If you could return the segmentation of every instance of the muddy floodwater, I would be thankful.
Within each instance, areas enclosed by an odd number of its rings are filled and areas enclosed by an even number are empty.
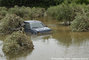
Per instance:
[[[64,60],[64,58],[66,58],[65,60],[75,60],[73,59],[77,60],[81,60],[82,57],[82,60],[89,60],[88,57],[89,59],[89,32],[71,32],[70,28],[68,26],[64,26],[60,24],[59,23],[58,21],[51,19],[48,20],[48,19],[41,18],[43,19],[38,19],[40,20],[54,31],[53,32],[52,34],[41,35],[37,36],[38,35],[33,35],[29,36],[33,42],[34,46],[34,48],[31,52],[25,51],[24,54],[21,54],[17,56],[11,57],[5,56],[2,50],[3,42],[2,42],[6,36],[3,35],[3,37],[0,33],[0,41],[1,39],[0,44],[0,60]],[[68,59],[69,58],[71,59]]]

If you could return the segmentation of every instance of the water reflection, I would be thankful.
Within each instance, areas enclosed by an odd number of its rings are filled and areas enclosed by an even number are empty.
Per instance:
[[[87,41],[89,41],[89,32],[72,32],[67,29],[67,28],[63,30],[62,28],[61,30],[61,27],[59,27],[56,29],[60,28],[59,30],[56,30],[52,36],[52,37],[58,41],[59,43],[60,44],[61,44],[68,47],[69,46],[72,44],[78,45],[79,46]]]
[[[69,46],[72,44],[72,39],[70,33],[64,32],[59,32],[61,33],[56,32],[58,33],[53,34],[53,38],[57,40],[59,45],[60,44],[61,44],[68,47]]]
[[[74,45],[80,46],[84,43],[89,42],[89,32],[80,32],[82,33],[78,32],[74,32],[76,33],[72,32],[71,35],[73,42],[74,43],[76,44]]]
[[[44,42],[51,39],[52,35],[50,34],[47,34],[43,35],[31,35],[31,39],[32,41],[36,41],[40,40]]]

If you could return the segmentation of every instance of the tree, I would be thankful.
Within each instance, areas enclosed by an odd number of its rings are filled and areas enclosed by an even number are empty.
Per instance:
[[[89,0],[64,0],[64,2],[73,3],[84,4],[89,4]]]
[[[60,5],[59,6],[59,7],[57,11],[57,19],[63,21],[64,23],[64,25],[70,24],[70,22],[74,19],[75,15],[75,13],[73,9],[73,6],[70,5],[72,4],[64,3]]]
[[[34,7],[32,6],[39,7],[47,7],[55,5],[57,5],[63,2],[63,0],[7,0],[3,1],[5,0],[0,0],[0,6],[12,7],[16,5],[21,6],[27,6]]]
[[[77,0],[76,3],[85,4],[89,4],[89,0]]]

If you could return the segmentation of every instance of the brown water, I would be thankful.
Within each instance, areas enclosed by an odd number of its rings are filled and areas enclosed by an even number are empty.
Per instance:
[[[2,49],[2,43],[1,45],[2,41],[0,44],[0,60],[64,60],[63,58],[68,58],[66,59],[65,60],[80,60],[81,57],[82,59],[83,60],[89,60],[86,58],[89,58],[89,32],[71,32],[68,26],[63,26],[58,24],[58,21],[54,20],[41,19],[42,23],[43,22],[48,26],[53,29],[53,34],[45,35],[38,36],[34,35],[31,36],[31,40],[33,41],[34,46],[34,50],[30,51],[32,52],[25,51],[24,54],[23,54],[16,56],[12,57],[4,56],[4,52],[3,54],[1,47]],[[0,40],[2,40],[6,37],[5,36],[0,35]],[[67,59],[70,58],[72,59]],[[74,59],[75,58],[77,59]]]

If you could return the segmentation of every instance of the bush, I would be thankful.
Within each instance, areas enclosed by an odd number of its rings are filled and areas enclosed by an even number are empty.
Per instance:
[[[7,12],[8,11],[3,10],[1,11],[0,12],[0,20],[4,18],[6,16]]]
[[[84,13],[82,11],[83,7],[84,9],[86,5],[79,5],[75,3],[68,4],[66,1],[65,3],[63,3],[60,5],[48,8],[47,13],[49,15],[55,18],[60,21],[64,22],[65,26],[67,24],[70,24],[70,22],[74,20],[76,15],[78,14],[76,13]],[[68,22],[68,23],[67,23],[67,22]]]
[[[0,31],[4,33],[11,33],[16,30],[19,30],[21,27],[22,22],[23,24],[23,19],[16,15],[12,14],[7,14],[5,18],[3,18],[1,23],[1,27]]]
[[[21,17],[22,18],[29,18],[31,14],[31,8],[27,7],[23,7],[25,6],[21,7],[16,6],[14,7],[9,9],[9,13],[13,14],[17,14],[16,15]]]
[[[20,53],[14,54],[5,54],[7,60],[9,58],[11,60],[18,58],[25,57],[26,57],[32,53],[33,51],[33,49],[28,50],[28,48],[25,52],[25,50],[23,51],[18,52]]]
[[[3,7],[0,7],[0,20],[6,16],[7,12],[7,8]]]
[[[60,6],[52,6],[54,7],[49,7],[47,10],[47,15],[52,17],[55,18],[57,17],[57,11],[59,7]]]
[[[32,18],[31,19],[40,17],[44,17],[43,16],[45,12],[45,9],[43,8],[38,8],[32,7],[34,8],[27,7],[23,7],[25,6],[21,7],[16,6],[14,7],[9,9],[9,13],[13,14],[17,14],[16,15],[21,17],[22,18],[28,19]]]
[[[60,5],[58,11],[57,10],[58,15],[57,13],[57,18],[59,21],[62,20],[66,26],[67,23],[68,21],[70,25],[70,20],[71,22],[74,16],[75,15],[73,10],[72,9],[69,4],[65,3],[67,4],[64,4]]]
[[[6,12],[7,8],[5,7],[0,7],[0,11],[5,10]]]
[[[31,19],[36,18],[43,17],[45,12],[45,9],[43,8],[37,8],[33,7],[31,11]]]
[[[73,22],[72,21],[71,27],[72,31],[79,31],[77,32],[88,31],[89,29],[89,17],[84,14],[78,14]]]
[[[72,21],[75,16],[75,14],[73,8],[72,9],[71,4],[65,3],[62,4],[54,7],[53,7],[48,8],[47,12],[48,10],[48,15],[52,15],[50,16],[54,17],[60,21],[63,21],[66,26],[67,22],[71,23],[69,22]]]
[[[63,4],[56,6],[48,8],[47,12],[49,13],[47,14],[55,18],[60,21],[63,21],[66,26],[67,22],[71,23],[69,22],[72,21],[74,17],[74,15],[75,15],[73,10],[70,5],[71,4],[64,3]]]
[[[29,49],[31,50],[28,49],[26,50],[22,50],[24,51],[17,52],[17,54],[6,54],[4,53],[7,59],[10,58],[10,60],[16,59],[17,58],[26,57],[33,52],[33,49]]]
[[[15,32],[14,32],[4,40],[3,50],[5,54],[18,54],[23,51],[27,51],[29,49],[33,49],[33,47],[34,47],[32,42],[28,36],[24,33],[19,31]]]

